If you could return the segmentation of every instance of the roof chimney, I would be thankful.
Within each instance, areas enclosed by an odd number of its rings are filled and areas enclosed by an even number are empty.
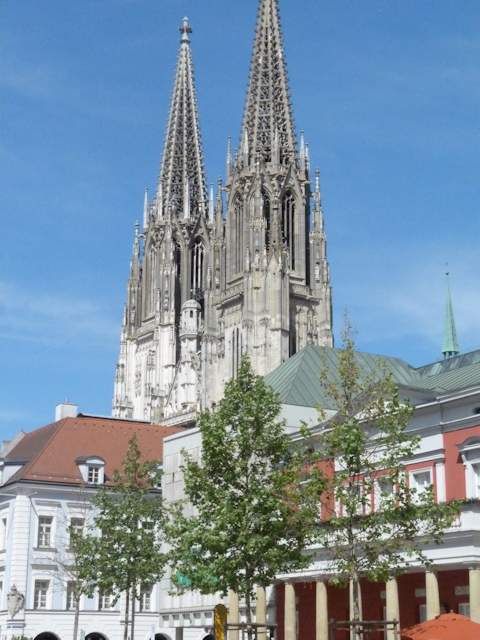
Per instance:
[[[69,417],[77,417],[79,411],[79,407],[71,403],[66,400],[66,401],[62,403],[57,405],[55,409],[55,422]]]

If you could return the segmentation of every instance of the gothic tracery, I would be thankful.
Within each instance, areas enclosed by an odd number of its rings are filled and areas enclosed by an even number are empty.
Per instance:
[[[319,180],[317,175],[311,212],[309,165],[303,141],[297,149],[277,0],[260,0],[239,152],[235,156],[228,148],[226,184],[219,181],[216,200],[207,193],[190,42],[191,29],[187,19],[182,23],[180,47],[157,192],[152,200],[145,199],[143,233],[136,229],[112,409],[116,416],[158,421],[193,420],[196,412],[220,400],[226,382],[236,374],[242,355],[247,352],[257,373],[266,374],[309,342],[332,345],[331,296]]]

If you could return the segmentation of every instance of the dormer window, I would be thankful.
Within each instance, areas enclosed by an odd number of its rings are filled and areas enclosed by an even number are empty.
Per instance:
[[[99,484],[100,472],[100,468],[97,466],[93,465],[89,465],[88,468],[88,483],[91,484]]]
[[[105,460],[98,456],[89,456],[87,457],[77,458],[76,462],[77,462],[81,476],[84,482],[90,485],[102,485],[105,481]]]

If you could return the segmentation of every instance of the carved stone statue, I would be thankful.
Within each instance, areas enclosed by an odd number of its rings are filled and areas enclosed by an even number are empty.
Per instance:
[[[12,585],[10,592],[7,595],[7,606],[8,612],[11,618],[14,618],[16,614],[20,612],[24,607],[25,600],[25,596],[18,591],[16,585]]]

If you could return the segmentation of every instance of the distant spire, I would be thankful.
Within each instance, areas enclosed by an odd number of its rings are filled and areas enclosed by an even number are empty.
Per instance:
[[[192,31],[188,18],[184,18],[180,28],[181,40],[169,117],[157,193],[157,207],[161,216],[161,211],[168,211],[172,206],[172,214],[181,215],[188,209],[191,216],[199,214],[206,216],[208,201],[201,139],[192,58],[190,44],[190,35]],[[189,193],[189,205],[185,207],[185,192]]]
[[[143,225],[144,230],[146,230],[148,226],[149,220],[148,194],[148,190],[149,189],[145,188],[144,199],[143,223]]]
[[[321,198],[320,177],[320,170],[317,168],[315,172],[315,187],[314,196],[316,204],[320,207],[321,205]]]
[[[313,194],[314,202],[314,210],[313,227],[315,231],[319,232],[322,230],[323,224],[322,204],[321,199],[320,176],[320,171],[318,168],[315,173],[315,189]]]
[[[288,82],[283,41],[279,17],[278,0],[260,0],[250,73],[250,77],[243,122],[241,139],[243,147],[246,135],[249,141],[250,161],[255,160],[258,153],[266,163],[271,161],[275,135],[277,130],[280,136],[279,145],[282,158],[294,159],[296,151],[296,145],[292,111],[290,102]]]
[[[232,169],[232,156],[231,143],[231,139],[232,138],[228,137],[227,144],[227,155],[226,162],[227,174],[227,178],[231,175]]]
[[[210,222],[214,222],[215,214],[215,206],[214,189],[214,185],[212,184],[210,185],[209,202],[209,218]]]
[[[130,279],[135,280],[139,277],[140,269],[141,253],[140,240],[139,225],[138,220],[135,224],[134,238],[130,268]]]
[[[216,212],[217,224],[223,220],[223,182],[221,177],[219,177],[217,183],[217,191],[216,208]]]
[[[448,271],[446,272],[447,288],[447,294],[445,318],[443,348],[442,352],[445,359],[458,355],[459,351],[459,347],[457,337],[451,292],[450,285],[450,275]]]

